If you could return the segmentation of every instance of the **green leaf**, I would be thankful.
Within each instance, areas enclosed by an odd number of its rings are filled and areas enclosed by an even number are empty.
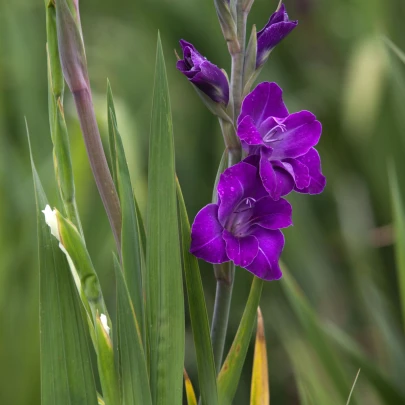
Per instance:
[[[86,334],[78,295],[65,257],[59,248],[56,239],[52,236],[41,212],[48,202],[34,164],[30,147],[31,162],[35,191],[38,231],[38,236],[40,271],[40,326],[41,350],[40,354],[41,368],[41,405],[70,405],[74,404],[93,405],[97,404],[97,397]]]
[[[138,213],[134,199],[134,195],[128,166],[121,137],[118,128],[116,119],[112,91],[108,82],[109,125],[110,135],[110,146],[112,153],[116,152],[113,160],[116,166],[113,172],[115,174],[117,190],[119,195],[122,219],[121,240],[121,253],[122,265],[126,282],[138,321],[142,337],[142,342],[146,342],[144,303],[143,266],[144,261],[140,231],[140,225],[138,219]]]
[[[182,400],[184,353],[184,302],[182,280],[181,249],[179,237],[176,196],[173,130],[167,77],[160,35],[158,40],[149,150],[148,206],[147,215],[147,271],[146,282],[150,351],[150,380],[153,404],[158,405],[167,405],[180,404]]]
[[[246,355],[249,345],[254,327],[263,285],[264,281],[254,276],[248,299],[241,321],[231,348],[219,374],[218,379],[218,389],[219,403],[222,405],[231,405],[237,389]]]
[[[117,286],[117,316],[118,328],[121,380],[121,389],[123,405],[152,405],[147,366],[144,349],[143,349],[141,332],[138,324],[137,317],[132,304],[129,291],[118,260],[114,257],[115,270]]]
[[[182,237],[183,267],[186,284],[190,315],[192,327],[194,343],[196,352],[199,381],[199,386],[203,405],[218,405],[218,400],[216,378],[216,374],[210,335],[210,330],[203,288],[198,261],[195,256],[189,253],[191,239],[190,238],[190,226],[185,204],[179,183],[177,181],[177,193],[179,208],[181,239]]]
[[[283,264],[283,279],[281,283],[290,304],[305,331],[308,340],[316,352],[326,371],[329,376],[334,383],[341,401],[342,402],[346,400],[351,387],[347,379],[347,377],[341,365],[341,362],[330,346],[328,340],[323,332],[316,314],[291,275]],[[351,403],[355,404],[354,399]]]
[[[389,171],[390,186],[391,190],[393,213],[393,219],[395,234],[395,248],[398,284],[400,295],[402,310],[403,327],[405,328],[405,252],[404,248],[405,244],[405,212],[395,168],[392,164]]]

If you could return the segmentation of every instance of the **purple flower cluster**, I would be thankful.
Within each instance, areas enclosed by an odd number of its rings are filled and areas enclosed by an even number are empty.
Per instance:
[[[289,114],[282,98],[282,90],[274,83],[265,82],[258,85],[243,101],[241,113],[238,119],[237,133],[248,156],[241,162],[227,169],[221,176],[217,187],[218,203],[206,205],[197,215],[192,227],[191,253],[211,263],[221,263],[231,260],[237,265],[246,269],[258,277],[267,280],[275,280],[280,278],[282,274],[278,262],[284,246],[284,238],[281,229],[292,225],[292,209],[290,204],[282,197],[293,190],[303,193],[316,194],[323,191],[326,182],[321,170],[320,158],[314,147],[318,142],[321,134],[321,125],[312,113],[305,111]]]
[[[282,275],[279,265],[279,259],[284,246],[284,237],[280,229],[292,226],[292,206],[282,197],[293,191],[310,194],[317,194],[323,191],[326,181],[322,173],[319,154],[314,147],[319,141],[322,130],[321,124],[311,112],[305,111],[290,114],[283,101],[281,88],[275,83],[263,82],[244,98],[237,122],[237,135],[247,156],[243,161],[229,168],[221,175],[217,188],[217,203],[207,205],[197,215],[191,229],[191,253],[208,262],[216,264],[233,261],[235,265],[246,269],[258,277],[267,280],[278,280]],[[177,61],[177,67],[199,91],[208,96],[209,106],[214,112],[228,105],[230,91],[226,74],[200,54],[192,44],[180,40],[184,58]],[[290,21],[283,3],[270,18],[264,28],[257,33],[257,48],[250,62],[256,66],[255,75],[267,60],[273,48],[297,26],[297,21]]]
[[[209,61],[197,51],[193,44],[181,39],[180,43],[183,53],[183,58],[177,62],[177,69],[185,75],[191,83],[217,103],[222,103],[226,106],[229,101],[229,85],[227,77],[221,69]],[[298,21],[290,21],[283,3],[280,8],[271,16],[268,22],[262,30],[257,33],[256,68],[259,69],[267,60],[273,48],[287,36],[297,25]]]

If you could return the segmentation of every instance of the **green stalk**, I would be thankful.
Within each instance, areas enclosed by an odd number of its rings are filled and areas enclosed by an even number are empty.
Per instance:
[[[53,145],[54,163],[55,173],[62,201],[64,205],[67,216],[75,225],[84,237],[80,220],[75,197],[75,189],[71,159],[69,140],[63,109],[64,81],[59,56],[56,26],[56,12],[54,4],[51,1],[46,7],[47,56],[48,76],[48,94],[49,116],[51,135]]]
[[[93,105],[88,74],[86,58],[79,15],[77,0],[57,0],[56,5],[56,24],[60,59],[64,77],[73,95],[92,171],[114,235],[118,251],[121,252],[121,212],[119,199],[108,167],[107,160],[102,145]]]
[[[236,7],[237,42],[240,47],[231,47],[229,48],[232,59],[231,78],[231,96],[230,101],[233,112],[233,125],[220,119],[221,127],[225,140],[231,140],[226,145],[228,152],[228,166],[232,166],[240,161],[242,155],[241,146],[235,132],[237,118],[240,112],[242,92],[246,35],[246,25],[248,10],[244,5],[246,2],[242,0],[237,0]],[[214,266],[214,271],[217,281],[213,320],[212,319],[211,335],[215,364],[217,372],[221,369],[230,309],[234,279],[235,267],[231,262]],[[218,172],[217,179],[220,174]]]
[[[232,296],[235,267],[232,262],[214,265],[215,276],[217,280],[215,301],[211,333],[211,337],[216,373],[219,374],[221,368],[228,324],[231,300]]]

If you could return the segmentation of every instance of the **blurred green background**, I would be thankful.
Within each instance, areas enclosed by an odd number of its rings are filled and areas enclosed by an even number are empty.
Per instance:
[[[319,147],[328,184],[321,196],[289,195],[294,207],[294,226],[285,232],[287,241],[283,258],[315,309],[320,320],[335,323],[362,347],[372,366],[400,388],[405,372],[405,348],[393,243],[391,200],[387,172],[387,161],[394,160],[401,185],[405,187],[405,66],[383,43],[384,35],[405,50],[405,2],[401,0],[285,0],[290,17],[299,20],[299,27],[275,49],[259,80],[276,81],[284,90],[285,100],[290,111],[307,109],[315,113],[323,125],[323,135]],[[190,41],[215,64],[229,70],[230,60],[217,20],[212,1],[182,0],[81,0],[81,14],[94,99],[102,134],[106,139],[106,77],[110,79],[115,97],[118,118],[137,196],[144,210],[146,201],[147,153],[157,30],[161,31],[168,70],[175,132],[177,169],[190,217],[210,201],[215,174],[223,148],[218,122],[204,107],[188,82],[176,69],[174,51],[180,38]],[[0,1],[0,405],[35,405],[40,403],[38,305],[38,265],[34,198],[24,120],[25,115],[29,124],[36,163],[52,204],[57,205],[48,119],[44,5],[42,0]],[[282,282],[266,283],[261,306],[266,323],[272,404],[300,404],[298,387],[309,392],[327,393],[325,405],[341,403],[334,394],[334,384],[317,355],[317,351],[284,297]],[[114,305],[114,279],[112,267],[113,239],[91,174],[71,97],[67,94],[65,107],[71,141],[79,207],[88,246],[110,304]],[[228,339],[230,345],[240,319],[252,277],[248,272],[237,270]],[[278,4],[276,0],[256,0],[248,22],[261,28]],[[358,403],[368,405],[390,403],[381,399],[367,379],[360,374],[356,392]],[[249,354],[235,405],[246,405],[249,401],[252,349]],[[215,286],[210,266],[201,264],[209,314],[212,310]],[[197,378],[190,326],[187,319],[186,366],[193,381]],[[339,361],[349,382],[354,380],[359,365],[341,351],[337,351]]]

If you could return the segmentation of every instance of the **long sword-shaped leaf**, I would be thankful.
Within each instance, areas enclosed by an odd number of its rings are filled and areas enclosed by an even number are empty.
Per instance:
[[[114,258],[116,279],[117,281],[117,312],[119,343],[120,362],[121,374],[121,388],[123,405],[152,405],[149,383],[148,372],[144,350],[142,344],[142,340],[141,333],[133,306],[123,273],[116,258]]]
[[[41,211],[47,204],[47,199],[36,170],[30,149],[33,177],[34,181],[38,227],[38,235],[40,270],[40,295],[41,365],[41,405],[70,405],[74,404],[97,405],[97,397],[84,325],[81,312],[79,300],[65,256],[60,250],[45,221]]]
[[[236,335],[230,350],[218,377],[218,389],[219,403],[222,405],[231,405],[237,389],[242,371],[243,366],[253,331],[256,317],[257,310],[259,303],[263,286],[263,280],[254,277],[246,306]]]
[[[180,404],[182,400],[183,388],[184,344],[184,304],[182,280],[181,251],[179,236],[176,195],[173,131],[167,77],[160,35],[158,39],[149,151],[148,201],[147,218],[147,271],[146,282],[149,336],[150,344],[150,379],[153,404],[158,405],[167,405]]]
[[[177,181],[177,193],[179,206],[180,226],[181,232],[183,256],[183,268],[185,277],[189,307],[193,336],[197,359],[197,363],[199,379],[199,386],[203,405],[217,405],[218,403],[216,376],[213,353],[210,336],[210,329],[201,277],[197,259],[189,253],[190,243],[190,227],[187,213],[183,197],[179,183]]]
[[[395,235],[395,246],[396,260],[398,284],[400,295],[402,309],[403,325],[405,329],[405,252],[404,248],[405,244],[405,211],[396,173],[395,169],[392,165],[389,172],[393,211]]]
[[[264,322],[260,308],[258,308],[257,315],[257,326],[255,346],[251,388],[250,405],[269,405],[270,403],[269,381],[268,376],[268,368],[266,344]]]
[[[108,84],[107,98],[109,109],[109,120],[110,142],[111,152],[116,154],[112,161],[117,165],[113,171],[116,181],[116,185],[119,196],[122,216],[121,243],[121,251],[122,265],[126,282],[138,321],[143,343],[146,343],[144,302],[143,269],[142,267],[144,262],[140,232],[140,228],[131,180],[128,166],[121,137],[118,128],[115,113],[112,91],[109,82]]]

